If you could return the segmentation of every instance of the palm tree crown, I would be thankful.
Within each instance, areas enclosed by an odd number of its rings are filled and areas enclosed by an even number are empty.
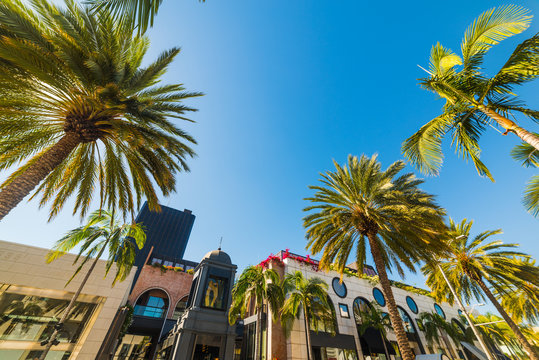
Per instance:
[[[183,100],[202,94],[186,92],[181,84],[159,85],[160,79],[180,50],[176,48],[166,51],[154,62],[142,68],[142,62],[149,45],[148,38],[134,35],[129,24],[116,22],[109,11],[103,10],[94,13],[72,1],[66,0],[66,10],[42,0],[32,1],[32,8],[16,0],[5,0],[0,5],[0,171],[23,163],[0,187],[0,220],[39,184],[34,196],[42,193],[41,206],[52,201],[51,217],[55,216],[71,195],[75,197],[74,211],[84,216],[96,194],[102,207],[134,213],[144,196],[153,210],[159,209],[155,184],[165,196],[176,190],[175,173],[189,169],[185,160],[195,154],[189,146],[196,141],[168,118],[187,120],[184,113],[195,110],[182,104]]]
[[[313,212],[304,218],[304,226],[307,230],[308,246],[314,254],[323,253],[320,264],[323,269],[334,263],[342,274],[350,253],[354,251],[357,264],[365,264],[367,241],[374,259],[384,293],[388,301],[388,309],[401,351],[406,360],[413,358],[393,296],[386,270],[396,268],[399,273],[403,274],[402,265],[413,271],[416,263],[443,248],[444,244],[440,239],[440,234],[445,233],[445,226],[443,222],[444,210],[435,203],[433,196],[422,191],[418,187],[423,181],[410,174],[397,175],[406,166],[402,161],[398,161],[389,166],[386,170],[382,170],[376,156],[369,158],[363,155],[361,157],[349,156],[347,165],[341,166],[335,163],[336,171],[322,174],[321,185],[309,187],[316,191],[315,196],[306,199],[315,204],[304,209]]]
[[[438,43],[432,48],[428,73],[429,77],[420,80],[421,86],[446,100],[442,114],[429,122],[404,142],[402,148],[404,155],[422,171],[429,174],[438,174],[443,158],[441,141],[446,135],[451,134],[453,146],[461,157],[472,160],[479,174],[493,179],[488,169],[480,160],[480,148],[478,142],[481,135],[490,124],[492,120],[507,132],[512,132],[539,151],[539,136],[522,128],[514,121],[508,118],[519,112],[535,121],[539,120],[539,111],[528,109],[512,90],[517,86],[535,79],[539,74],[539,35],[535,35],[518,46],[498,72],[492,77],[485,76],[481,68],[484,58],[490,48],[506,38],[520,33],[529,27],[531,17],[526,9],[515,5],[509,5],[485,11],[467,29],[461,44],[462,55],[460,56]]]
[[[448,251],[439,261],[429,262],[421,269],[427,277],[426,283],[431,287],[436,298],[453,303],[454,299],[439,269],[438,264],[441,266],[447,277],[459,296],[463,297],[468,302],[473,298],[481,300],[486,296],[493,304],[512,330],[524,349],[528,352],[531,359],[539,359],[532,347],[526,340],[517,326],[498,301],[493,293],[505,295],[514,287],[519,287],[523,289],[536,289],[539,285],[539,268],[530,263],[521,260],[528,258],[526,254],[516,251],[516,244],[504,244],[500,241],[487,242],[487,238],[501,233],[501,230],[485,231],[470,239],[470,232],[473,222],[465,219],[459,224],[450,219],[449,231],[451,238]]]

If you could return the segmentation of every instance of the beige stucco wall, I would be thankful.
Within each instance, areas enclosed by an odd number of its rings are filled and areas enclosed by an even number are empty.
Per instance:
[[[328,285],[328,293],[335,307],[338,329],[338,333],[350,335],[354,336],[358,353],[359,359],[362,359],[361,349],[353,315],[353,301],[358,297],[362,297],[366,299],[370,302],[376,303],[372,291],[375,286],[382,290],[380,285],[373,286],[369,281],[355,277],[350,277],[344,276],[343,280],[347,288],[347,294],[345,298],[341,298],[336,295],[332,287],[332,279],[341,275],[334,271],[325,272],[312,270],[311,266],[301,264],[289,258],[284,260],[285,266],[285,274],[294,272],[299,269],[307,278],[314,277],[318,277],[324,280]],[[420,339],[425,350],[428,354],[427,343],[422,331],[418,330],[416,321],[417,315],[410,310],[406,302],[406,297],[409,296],[415,301],[418,307],[418,314],[422,312],[434,312],[434,305],[435,301],[430,297],[409,292],[400,288],[392,287],[393,292],[397,305],[401,306],[413,320],[416,331],[420,334]],[[299,321],[295,321],[290,337],[287,340],[287,358],[290,360],[302,360],[306,358],[306,343],[304,322],[302,316]],[[458,308],[442,302],[440,305],[446,315],[446,320],[449,321],[454,318],[459,318],[458,312]],[[350,318],[344,318],[340,316],[338,305],[339,303],[346,304],[348,307]],[[390,331],[388,334],[388,340],[393,341],[397,341],[394,333]],[[387,312],[387,305],[381,309]]]
[[[86,265],[78,276],[67,286],[64,285],[72,275],[76,268],[73,264],[76,255],[68,254],[47,265],[45,260],[47,249],[13,243],[0,240],[0,283],[17,285],[43,289],[48,289],[75,292],[79,286],[86,268],[91,264]],[[109,274],[105,279],[105,261],[100,260],[82,291],[82,294],[101,297],[100,304],[96,309],[97,315],[93,317],[94,321],[86,329],[82,334],[72,354],[71,359],[84,360],[94,360],[118,308],[126,303],[128,294],[135,271],[135,267],[124,282],[120,282],[111,287],[115,268],[111,269]]]

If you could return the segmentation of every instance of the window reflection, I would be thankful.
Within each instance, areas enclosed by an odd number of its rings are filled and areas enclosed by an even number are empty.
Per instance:
[[[228,281],[226,278],[219,277],[212,275],[208,277],[206,288],[204,293],[203,306],[205,307],[223,310],[225,306],[226,299],[225,298]]]
[[[161,318],[165,316],[167,311],[169,302],[167,294],[163,290],[157,289],[151,289],[140,296],[137,301],[135,305],[134,312],[135,315],[149,317],[157,318]]]
[[[176,306],[174,311],[173,318],[175,320],[179,319],[185,311],[187,304],[188,296],[186,296],[181,299],[178,302]]]
[[[328,295],[327,302],[331,310],[330,315],[326,313],[323,309],[324,306],[322,304],[317,298],[313,299],[312,303],[311,303],[313,315],[309,319],[309,324],[310,330],[318,332],[335,333],[337,329],[336,320],[336,315],[334,306],[331,300]]]
[[[411,319],[405,310],[404,310],[399,306],[397,307],[401,318],[402,319],[405,330],[408,333],[415,333],[416,331]]]

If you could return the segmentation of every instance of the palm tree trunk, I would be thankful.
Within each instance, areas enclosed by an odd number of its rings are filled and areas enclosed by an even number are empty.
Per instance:
[[[39,360],[44,360],[53,345],[53,343],[57,336],[58,335],[60,326],[62,326],[67,319],[74,306],[77,299],[90,276],[94,269],[99,259],[102,255],[109,241],[107,240],[89,268],[78,289],[71,299],[69,304],[57,325],[58,328],[55,327],[55,329],[50,337],[46,346],[43,352],[39,358]]]
[[[386,359],[388,360],[390,359],[390,355],[388,349],[387,350],[386,338],[382,331],[380,331],[380,335],[382,339],[383,344],[385,353],[386,355]]]
[[[306,309],[305,311],[305,306],[303,306],[304,310],[304,320],[306,332],[307,355],[307,360],[313,360],[312,355],[312,351],[310,334],[310,330],[308,316]]]
[[[503,307],[499,303],[495,297],[490,290],[483,281],[482,279],[478,279],[477,282],[483,291],[504,319],[515,335],[518,341],[523,348],[528,354],[531,360],[539,360],[539,356],[534,350],[530,344],[526,339],[518,327],[514,322],[508,315]]]
[[[403,323],[398,312],[397,306],[391,289],[391,285],[389,281],[385,267],[376,238],[376,234],[368,234],[369,243],[374,262],[376,266],[381,286],[386,299],[389,314],[393,329],[396,335],[397,341],[403,360],[414,360],[414,356],[409,344],[408,338],[404,329]]]
[[[27,168],[18,176],[0,190],[0,221],[27,196],[46,176],[67,158],[67,157],[80,142],[79,137],[73,133],[66,133],[57,143],[43,153],[40,158]]]
[[[523,141],[534,147],[537,150],[539,150],[539,136],[519,126],[513,121],[501,115],[496,112],[491,110],[484,106],[480,106],[479,109],[485,114],[494,120],[502,127],[507,131],[503,134],[506,135],[509,131],[514,133]]]

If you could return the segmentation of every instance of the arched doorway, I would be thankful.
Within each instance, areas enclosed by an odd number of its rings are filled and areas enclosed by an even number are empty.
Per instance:
[[[401,307],[397,306],[400,316],[403,322],[404,327],[411,347],[415,354],[424,354],[425,352],[418,333],[416,328],[412,319],[406,311]]]
[[[150,317],[155,318],[164,318],[167,313],[169,305],[169,298],[166,292],[160,289],[150,289],[140,295],[135,304],[134,310],[134,314],[138,316]]]

